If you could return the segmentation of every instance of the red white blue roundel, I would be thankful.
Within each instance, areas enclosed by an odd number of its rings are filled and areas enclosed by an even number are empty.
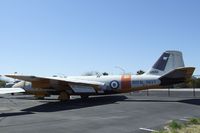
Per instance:
[[[110,82],[110,87],[113,89],[118,89],[119,87],[119,82],[117,81],[114,81]]]

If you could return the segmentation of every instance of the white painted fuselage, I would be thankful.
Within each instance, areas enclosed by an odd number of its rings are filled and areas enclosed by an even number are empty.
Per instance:
[[[159,86],[161,82],[159,79],[160,76],[148,75],[113,75],[109,76],[80,76],[68,77],[69,79],[78,80],[95,81],[104,83],[104,85],[99,88],[98,89],[97,93],[111,92],[116,93],[121,93],[135,91],[146,89],[154,87]],[[94,93],[96,91],[91,88],[91,89],[92,90],[88,89],[88,92]],[[80,91],[81,93],[81,86],[79,86]],[[85,87],[84,89],[84,94],[85,92]],[[72,88],[73,90],[73,87]]]

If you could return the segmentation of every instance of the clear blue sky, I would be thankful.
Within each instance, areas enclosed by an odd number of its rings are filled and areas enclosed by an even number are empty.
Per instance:
[[[115,74],[122,73],[114,66],[119,66],[123,68],[128,72],[135,73],[138,69],[146,70],[151,67],[163,51],[168,50],[180,50],[184,53],[185,63],[188,66],[193,66],[197,67],[195,74],[200,74],[200,0],[0,0],[0,40],[1,56],[0,73],[3,74],[17,72],[25,74],[44,75],[64,74],[67,75],[79,75],[89,71],[94,71],[107,72]]]

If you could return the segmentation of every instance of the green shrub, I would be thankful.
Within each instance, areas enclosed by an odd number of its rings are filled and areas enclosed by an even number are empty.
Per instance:
[[[174,129],[172,130],[176,129],[180,129],[184,126],[183,125],[174,121],[173,121],[169,124],[169,128]]]
[[[190,118],[189,124],[197,125],[200,124],[200,120],[196,118],[192,118],[191,120]]]

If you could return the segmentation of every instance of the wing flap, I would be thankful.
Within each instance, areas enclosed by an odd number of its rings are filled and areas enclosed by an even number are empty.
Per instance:
[[[96,93],[96,90],[92,87],[88,86],[76,85],[70,85],[70,86],[75,93]]]

